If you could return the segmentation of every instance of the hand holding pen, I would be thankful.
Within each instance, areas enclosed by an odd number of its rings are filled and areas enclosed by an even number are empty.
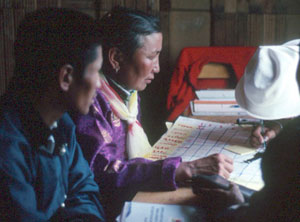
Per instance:
[[[260,125],[256,125],[253,130],[250,139],[250,143],[253,147],[257,147],[257,148],[261,146],[262,145],[263,145],[265,149],[266,145],[266,144],[268,141],[276,136],[276,133],[274,129],[267,127],[264,125],[258,124]]]
[[[276,126],[273,124],[269,125],[269,121],[266,127],[265,121],[257,119],[250,119],[238,118],[237,120],[237,124],[242,125],[246,124],[251,125],[253,125],[253,129],[251,134],[250,141],[251,146],[258,148],[262,146],[266,146],[266,143],[271,139],[275,137],[276,135],[280,130],[277,129],[271,126]]]
[[[256,126],[256,129],[259,129],[260,131],[259,137],[260,136],[262,140],[260,144],[260,145],[262,144],[263,145],[252,158],[246,160],[243,162],[250,163],[255,160],[261,158],[266,149],[266,143],[268,140],[269,139],[267,135],[266,137],[266,132],[264,124],[264,122],[265,121],[261,120],[259,121],[259,125]]]

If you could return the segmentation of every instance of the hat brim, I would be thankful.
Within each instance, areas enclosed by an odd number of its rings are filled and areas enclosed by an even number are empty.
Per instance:
[[[238,83],[235,89],[235,97],[237,102],[241,108],[245,109],[249,116],[251,116],[259,119],[270,120],[289,118],[293,117],[298,116],[300,115],[300,98],[299,101],[295,101],[292,99],[287,98],[287,99],[284,104],[275,104],[269,105],[263,104],[263,103],[259,105],[251,103],[251,102],[247,97],[245,94],[245,87],[244,89],[245,83],[244,76],[243,76]]]

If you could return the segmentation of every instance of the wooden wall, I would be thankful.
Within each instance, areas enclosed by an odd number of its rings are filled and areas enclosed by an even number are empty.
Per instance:
[[[0,0],[0,94],[3,93],[13,73],[14,64],[13,55],[13,44],[16,28],[26,12],[29,12],[42,7],[63,7],[75,9],[86,13],[96,18],[100,18],[103,14],[114,6],[119,5],[139,9],[155,15],[160,16],[164,35],[163,49],[160,60],[161,62],[161,72],[156,76],[156,80],[141,93],[143,100],[143,111],[145,119],[145,129],[148,133],[154,129],[154,133],[149,134],[152,141],[156,140],[163,130],[162,123],[165,119],[166,114],[165,109],[166,96],[168,91],[168,87],[172,72],[178,55],[183,47],[190,46],[255,46],[263,44],[280,44],[291,39],[300,38],[300,30],[299,26],[300,16],[300,0]]]

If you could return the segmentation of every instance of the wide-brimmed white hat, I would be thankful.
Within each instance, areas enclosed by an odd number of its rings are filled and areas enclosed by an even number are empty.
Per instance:
[[[264,119],[268,120],[286,118],[292,117],[300,115],[300,93],[297,78],[297,71],[299,60],[299,50],[300,38],[286,43],[282,45],[264,46],[259,46],[246,67],[244,74],[238,83],[234,93],[238,104],[248,112],[252,116],[260,119]]]

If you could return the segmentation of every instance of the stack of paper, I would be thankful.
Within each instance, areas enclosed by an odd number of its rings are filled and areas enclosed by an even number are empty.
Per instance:
[[[226,116],[242,116],[247,115],[246,111],[240,107],[237,103],[235,99],[234,92],[234,90],[226,89],[216,89],[212,90],[202,90],[196,91],[196,94],[198,98],[190,103],[190,107],[193,115],[198,116],[196,115],[215,116],[223,115]]]
[[[198,90],[196,91],[196,95],[199,100],[235,100],[235,90],[233,89],[207,89],[203,90]]]
[[[158,204],[150,203],[130,202],[126,202],[120,215],[117,219],[118,222],[135,222],[139,221],[156,222],[181,222],[204,221],[204,210],[200,208],[191,206],[177,205]]]

